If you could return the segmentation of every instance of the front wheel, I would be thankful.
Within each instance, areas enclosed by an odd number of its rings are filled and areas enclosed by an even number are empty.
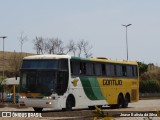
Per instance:
[[[95,110],[96,109],[95,106],[88,106],[89,110]]]
[[[72,97],[69,96],[66,101],[66,109],[67,111],[71,111],[73,106],[73,102]]]
[[[37,112],[42,112],[43,108],[41,108],[33,107],[34,111]]]

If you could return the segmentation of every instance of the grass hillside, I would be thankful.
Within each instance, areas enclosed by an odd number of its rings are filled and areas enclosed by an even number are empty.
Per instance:
[[[3,67],[6,74],[6,76],[8,72],[9,73],[17,71],[17,69],[19,69],[20,64],[23,57],[33,55],[32,53],[27,53],[13,52],[4,52],[4,63],[3,60],[3,51],[0,51],[0,77],[2,75]]]
[[[21,55],[21,52],[4,52],[5,59],[10,59],[11,55],[12,57],[14,53],[15,55],[15,53],[19,55]],[[22,56],[26,56],[33,55],[33,53],[27,53],[23,52],[22,55]],[[4,59],[3,58],[3,51],[0,51],[0,60]]]

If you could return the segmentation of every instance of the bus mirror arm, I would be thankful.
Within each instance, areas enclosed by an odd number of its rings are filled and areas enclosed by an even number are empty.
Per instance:
[[[17,81],[18,76],[17,72],[16,73],[15,78]]]

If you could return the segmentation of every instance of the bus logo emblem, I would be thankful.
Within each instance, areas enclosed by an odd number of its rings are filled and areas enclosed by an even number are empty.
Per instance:
[[[72,82],[73,86],[76,87],[77,86],[78,80],[76,79],[75,78]]]

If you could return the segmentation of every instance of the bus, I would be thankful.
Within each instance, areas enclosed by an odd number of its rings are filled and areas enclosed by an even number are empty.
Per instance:
[[[86,107],[93,108],[95,105],[100,107],[106,105],[113,107],[122,108],[128,107],[128,104],[132,102],[137,102],[139,99],[139,78],[138,67],[137,62],[133,61],[115,60],[110,60],[106,58],[85,58],[75,57],[68,55],[34,55],[32,56],[24,57],[20,71],[20,83],[19,92],[20,96],[19,101],[19,106],[33,107],[35,111],[39,112],[43,110],[43,108],[52,108],[57,109],[72,110],[72,108]]]

